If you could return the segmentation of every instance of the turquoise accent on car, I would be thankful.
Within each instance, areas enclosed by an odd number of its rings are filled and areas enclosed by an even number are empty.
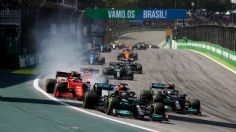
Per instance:
[[[131,111],[125,110],[116,110],[116,114],[119,115],[128,117],[133,116],[133,113]]]
[[[120,105],[130,105],[129,102],[126,102],[122,101],[121,100]]]
[[[188,112],[195,113],[199,112],[198,111],[197,109],[189,108],[188,107]]]
[[[152,120],[158,121],[162,121],[163,119],[163,115],[156,114],[152,114],[151,116]]]
[[[167,105],[163,106],[165,107],[165,111],[171,111],[171,107]]]

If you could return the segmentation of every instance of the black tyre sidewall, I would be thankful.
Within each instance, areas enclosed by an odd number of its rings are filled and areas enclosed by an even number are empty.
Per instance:
[[[105,106],[104,107],[104,112],[109,115],[110,113],[111,115],[112,110],[118,108],[120,102],[119,98],[115,97],[110,97],[107,101],[109,102],[105,102],[108,104]]]
[[[148,101],[146,102],[151,103],[152,99],[152,94],[150,90],[142,90],[140,94],[140,97],[141,101]]]
[[[45,88],[47,93],[53,93],[54,92],[54,88],[56,83],[56,80],[54,79],[47,79],[45,83]]]
[[[196,110],[200,111],[200,100],[196,99],[192,99],[191,102],[191,107],[194,109],[198,109]]]
[[[153,109],[152,113],[153,111],[153,114],[159,114],[160,115],[165,114],[165,108],[163,103],[158,102],[156,103],[155,103],[152,105]]]
[[[83,106],[84,108],[93,109],[97,103],[98,99],[98,98],[97,94],[93,91],[89,91],[85,93],[83,101]]]

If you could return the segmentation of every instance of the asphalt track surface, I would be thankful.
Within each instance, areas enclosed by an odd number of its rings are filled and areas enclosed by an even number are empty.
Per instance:
[[[139,55],[139,61],[143,66],[144,73],[141,75],[135,75],[135,81],[123,81],[111,80],[111,83],[117,84],[120,82],[124,82],[128,83],[130,88],[139,94],[141,89],[149,89],[150,82],[172,82],[176,84],[177,89],[190,95],[191,97],[200,99],[202,104],[203,114],[202,116],[176,114],[170,113],[170,122],[166,123],[150,122],[124,118],[120,118],[108,116],[101,112],[90,110],[87,111],[104,116],[156,130],[162,132],[176,132],[189,131],[193,132],[206,131],[219,131],[223,132],[232,131],[236,131],[236,75],[227,70],[214,62],[198,54],[189,51],[181,50],[155,49],[149,49],[145,51],[137,51]],[[144,130],[88,115],[71,109],[50,100],[36,91],[33,86],[33,77],[31,76],[6,75],[2,73],[1,76],[0,94],[2,96],[0,103],[0,131],[8,132],[21,131],[73,131],[77,132],[90,131],[146,131]],[[136,33],[130,33],[123,36],[130,43],[138,41],[143,41],[145,38],[152,43],[159,43],[164,34],[163,32],[138,32]],[[117,54],[121,51],[114,51],[111,53],[104,53],[101,55],[106,57],[106,65],[111,61],[115,61]],[[81,102],[66,100],[61,100],[69,102],[67,103],[77,107],[81,107]],[[45,79],[41,79],[41,80],[42,87]],[[93,66],[102,69],[103,66]]]
[[[10,85],[3,85],[5,82],[1,82],[1,89],[0,110],[0,132],[66,132],[92,132],[96,131],[100,132],[105,130],[110,132],[127,131],[132,131],[134,132],[143,130],[110,121],[85,114],[71,109],[54,101],[50,100],[40,93],[34,89],[33,84],[32,77],[27,76],[23,79],[24,81],[18,84]],[[17,81],[20,77],[14,78],[6,79],[3,81]],[[16,76],[14,75],[9,75],[6,73],[0,75]],[[74,103],[69,103],[72,105]]]

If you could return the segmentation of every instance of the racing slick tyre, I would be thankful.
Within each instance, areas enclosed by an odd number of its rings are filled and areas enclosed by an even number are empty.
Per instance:
[[[147,50],[147,45],[146,45],[142,47],[143,50]]]
[[[117,57],[117,60],[119,60],[123,57],[122,56],[120,53]]]
[[[47,93],[53,93],[54,92],[54,88],[56,83],[56,80],[54,79],[47,79],[45,83],[45,88]]]
[[[119,98],[115,97],[110,97],[112,98],[108,98],[105,102],[104,100],[104,112],[109,115],[112,114],[116,114],[114,113],[113,113],[113,109],[116,109],[119,105],[120,101]]]
[[[108,75],[109,69],[110,68],[104,68],[102,72],[103,72],[104,75]]]
[[[60,93],[64,91],[62,90],[65,90],[64,84],[62,83],[57,82],[54,89],[54,93],[55,97],[59,98],[60,97]]]
[[[134,57],[133,55],[134,60],[138,60],[138,54],[136,53],[134,53]]]
[[[93,90],[96,94],[98,97],[102,96],[102,90],[97,88],[95,85],[93,88]]]
[[[107,52],[111,52],[112,48],[111,50],[111,47],[108,47],[107,50]]]
[[[181,94],[177,97],[182,100],[186,100],[186,94]]]
[[[197,110],[200,115],[200,100],[196,99],[192,99],[191,102],[191,106],[193,109],[197,109]]]
[[[97,94],[93,91],[89,91],[85,93],[83,100],[83,107],[88,109],[92,109],[95,108],[96,103],[97,105],[98,98]]]
[[[163,102],[164,99],[162,95],[158,94],[157,94],[153,96],[153,103],[162,102]]]
[[[152,94],[150,90],[142,90],[140,94],[140,99],[143,103],[147,104],[151,103],[152,99]]]
[[[101,57],[99,60],[99,62],[101,65],[105,64],[105,57]]]
[[[133,80],[133,71],[132,70],[128,70],[126,73],[126,75],[128,78],[128,80]]]
[[[142,65],[141,64],[137,64],[137,73],[142,74]]]
[[[165,113],[165,108],[163,103],[157,102],[159,103],[154,103],[152,106],[152,113],[155,114],[164,115]]]
[[[151,48],[159,48],[159,46],[155,45],[151,45]]]

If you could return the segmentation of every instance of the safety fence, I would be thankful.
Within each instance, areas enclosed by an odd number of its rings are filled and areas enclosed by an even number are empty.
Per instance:
[[[0,24],[3,25],[21,25],[21,11],[19,10],[0,10]]]
[[[225,48],[224,48],[221,46],[207,42],[201,41],[195,41],[187,39],[179,39],[175,41],[177,42],[177,48],[180,49],[190,49],[197,50],[209,53],[214,55],[223,59],[229,63],[236,66],[236,52],[234,52]]]
[[[216,44],[232,51],[235,51],[236,53],[236,27],[232,27],[213,25],[198,25],[200,26],[195,26],[179,28],[175,31],[176,37],[179,39],[187,38],[195,41],[203,41]]]

